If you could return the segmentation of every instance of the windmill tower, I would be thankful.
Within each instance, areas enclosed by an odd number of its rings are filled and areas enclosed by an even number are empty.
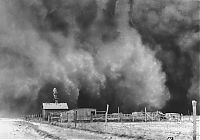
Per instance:
[[[58,103],[58,93],[56,88],[53,89],[53,94],[55,102],[56,103]]]

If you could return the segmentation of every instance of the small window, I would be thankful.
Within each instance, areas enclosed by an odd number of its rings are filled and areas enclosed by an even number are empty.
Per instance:
[[[91,111],[91,114],[94,115],[95,115],[95,111]]]

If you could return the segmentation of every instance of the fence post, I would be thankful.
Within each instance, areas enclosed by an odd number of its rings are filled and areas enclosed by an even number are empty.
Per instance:
[[[194,100],[192,101],[193,111],[193,140],[196,140],[196,103],[198,103]]]
[[[109,106],[107,103],[107,105],[105,117],[105,132],[107,132],[107,119]]]
[[[48,121],[50,124],[50,114],[48,114]]]
[[[145,106],[145,123],[147,120],[147,115],[146,112],[147,114],[146,108]]]
[[[120,116],[119,111],[120,113],[119,109],[119,105],[118,107],[118,123],[120,120]]]
[[[75,119],[74,117],[75,121],[74,119],[75,123],[75,129],[77,125],[77,111],[75,111]]]
[[[107,124],[107,119],[109,106],[107,103],[107,107],[105,117],[105,121]]]

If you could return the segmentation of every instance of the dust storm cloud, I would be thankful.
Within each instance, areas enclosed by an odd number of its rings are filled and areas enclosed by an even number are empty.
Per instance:
[[[180,101],[183,99],[185,103],[194,97],[200,99],[197,92],[199,76],[194,76],[198,71],[199,50],[197,45],[198,41],[199,27],[195,20],[187,19],[185,24],[181,24],[182,19],[187,17],[199,10],[199,7],[194,8],[195,4],[190,4],[185,10],[186,16],[174,15],[171,9],[176,10],[177,1],[158,2],[152,1],[134,1],[133,6],[133,11],[130,13],[130,1],[114,0],[18,0],[14,1],[8,0],[2,0],[0,3],[0,13],[1,17],[0,28],[0,92],[0,110],[3,112],[12,112],[21,113],[40,112],[41,102],[53,102],[52,88],[56,87],[58,89],[60,102],[67,102],[70,108],[77,107],[94,107],[98,109],[105,109],[105,104],[109,104],[114,112],[119,105],[122,112],[128,112],[140,109],[146,106],[150,109],[163,109],[170,110],[173,101]],[[148,10],[155,9],[155,12],[147,14],[144,10],[146,6]],[[156,9],[158,4],[162,4],[163,7]],[[181,8],[186,8],[183,4]],[[171,21],[173,26],[170,25]]]

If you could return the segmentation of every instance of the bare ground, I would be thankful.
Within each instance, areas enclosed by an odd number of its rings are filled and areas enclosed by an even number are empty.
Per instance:
[[[108,122],[106,126],[104,122],[82,123],[76,123],[76,129],[74,129],[75,125],[74,123],[55,123],[52,125],[42,122],[30,122],[20,119],[16,119],[0,118],[0,139],[131,139],[154,140],[167,139],[167,137],[174,137],[175,140],[192,140],[192,121],[185,120],[180,122],[137,122],[123,123],[112,122]],[[200,138],[199,131],[200,127],[199,118],[197,124],[197,140]]]
[[[109,139],[113,138],[116,139],[117,137],[107,134],[99,134],[91,132],[80,130],[76,130],[68,128],[64,128],[43,123],[33,122],[28,122],[24,120],[20,119],[16,119],[0,118],[0,139]]]
[[[178,122],[163,122],[136,122],[124,123],[118,122],[120,123],[114,122],[108,122],[106,126],[104,122],[83,123],[77,123],[76,128],[76,129],[80,129],[94,132],[98,133],[111,134],[117,136],[121,138],[140,139],[145,139],[145,140],[149,139],[156,140],[167,139],[168,137],[172,137],[176,140],[192,140],[193,132],[193,125],[192,120],[185,119],[185,120]],[[74,123],[58,123],[54,124],[59,126],[64,127],[74,128]],[[200,121],[198,117],[197,124],[197,140],[199,140],[200,138]]]
[[[15,138],[20,139],[38,139],[42,138],[30,125],[26,124],[27,125],[22,124],[20,119],[12,119],[4,118],[0,118],[0,139],[17,139]]]

